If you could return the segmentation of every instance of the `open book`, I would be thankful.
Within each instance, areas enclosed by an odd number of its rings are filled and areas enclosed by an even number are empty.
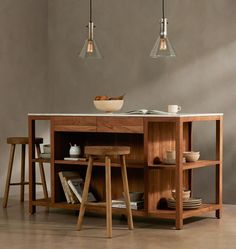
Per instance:
[[[81,177],[79,176],[81,175],[77,172],[71,171],[60,171],[58,174],[60,179],[65,196],[68,203],[70,203],[74,204],[79,202],[79,200],[78,199],[70,188],[68,184],[68,180],[69,180]]]
[[[136,110],[125,112],[128,114],[146,114],[161,115],[166,115],[170,114],[170,113],[162,111],[156,110],[155,110],[140,109]]]
[[[84,182],[82,178],[77,178],[73,179],[69,179],[68,182],[68,183],[71,189],[79,201],[80,202],[82,202],[82,195],[84,186]],[[87,201],[90,202],[95,202],[96,200],[96,199],[92,192],[89,192],[88,195]]]
[[[144,200],[141,200],[137,201],[132,201],[130,202],[131,208],[131,209],[135,210],[144,209]],[[122,199],[118,200],[112,200],[112,207],[117,208],[126,208],[126,205],[124,200]]]

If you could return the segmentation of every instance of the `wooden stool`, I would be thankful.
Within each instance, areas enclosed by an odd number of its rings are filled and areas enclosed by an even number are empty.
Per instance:
[[[130,202],[129,190],[127,174],[126,168],[125,155],[130,154],[130,147],[120,146],[86,146],[85,149],[85,154],[89,156],[89,160],[87,169],[85,182],[83,191],[82,200],[80,207],[80,209],[77,226],[77,230],[81,230],[86,205],[96,205],[101,206],[101,203],[88,203],[87,200],[92,171],[93,163],[93,156],[98,157],[96,156],[101,156],[105,157],[105,170],[106,192],[106,201],[104,204],[106,207],[106,214],[107,234],[110,239],[112,236],[112,208],[111,185],[111,161],[110,156],[120,156],[120,160],[124,195],[126,206],[128,222],[128,226],[131,231],[133,228],[133,222],[131,209]]]
[[[4,197],[3,202],[3,207],[5,208],[7,207],[9,192],[10,186],[13,185],[13,186],[20,185],[21,187],[21,202],[25,201],[24,200],[24,186],[29,184],[29,182],[25,182],[25,149],[27,144],[29,144],[29,140],[28,137],[8,137],[7,139],[7,143],[11,145],[10,154],[7,177],[6,181]],[[22,145],[21,150],[21,179],[19,183],[11,183],[11,179],[13,164],[14,160],[15,148],[17,144]],[[42,182],[36,184],[42,185],[45,198],[48,198],[48,193],[46,183],[45,175],[43,165],[43,163],[39,163],[39,166],[41,178]],[[40,148],[40,144],[44,143],[43,142],[43,138],[36,138],[35,140],[35,144],[38,157],[39,157],[41,152]]]

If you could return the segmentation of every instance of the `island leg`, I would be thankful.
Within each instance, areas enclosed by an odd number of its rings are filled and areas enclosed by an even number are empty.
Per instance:
[[[35,120],[34,120],[31,118],[30,117],[28,121],[29,133],[29,212],[30,214],[34,214],[36,211],[36,206],[32,204],[35,199],[36,195],[35,182],[36,178],[35,171],[35,162],[33,162],[33,160],[35,157]]]
[[[219,121],[218,119],[216,122],[216,160],[220,161],[218,162],[220,163],[216,165],[216,204],[218,204],[220,206],[218,210],[216,210],[216,216],[219,220],[221,218],[222,214],[222,177],[223,169],[222,171],[223,153],[223,119],[221,116]]]
[[[183,204],[182,200],[183,182],[183,134],[183,122],[178,120],[177,122],[176,120],[176,160],[175,179],[176,199],[176,219],[175,223],[176,229],[180,229],[179,230],[183,228]]]

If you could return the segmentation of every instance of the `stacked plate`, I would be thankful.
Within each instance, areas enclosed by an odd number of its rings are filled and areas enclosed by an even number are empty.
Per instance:
[[[188,199],[183,201],[183,209],[196,209],[200,207],[202,203],[202,199],[198,198],[190,198]],[[170,198],[167,200],[168,208],[175,209],[176,205],[176,200],[172,198]]]

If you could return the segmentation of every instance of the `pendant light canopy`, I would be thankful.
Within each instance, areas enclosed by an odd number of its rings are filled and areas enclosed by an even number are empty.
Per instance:
[[[160,21],[160,35],[156,41],[154,46],[150,54],[150,57],[154,58],[163,57],[176,57],[175,52],[167,36],[167,29],[168,21],[166,17],[165,19],[165,9],[164,0],[162,0],[162,18]]]
[[[90,0],[90,18],[88,26],[88,31],[89,31],[88,35],[88,39],[86,39],[83,47],[79,55],[80,58],[85,59],[101,59],[102,57],[98,47],[95,41],[94,36],[94,26],[95,28],[92,18],[92,0]]]

